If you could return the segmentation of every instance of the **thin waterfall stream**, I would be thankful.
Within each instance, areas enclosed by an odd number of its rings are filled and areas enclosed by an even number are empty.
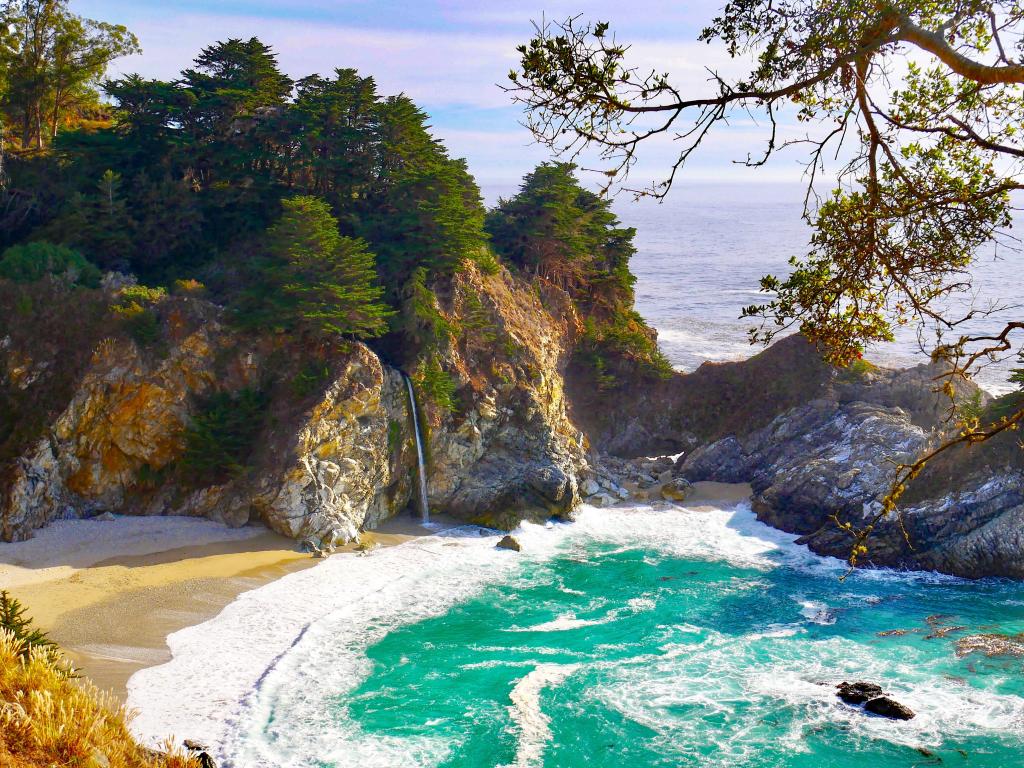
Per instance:
[[[404,376],[407,389],[411,415],[413,423],[416,447],[417,451],[419,496],[422,521],[425,524],[429,523],[429,510],[425,470],[424,452],[414,392],[410,376]]]

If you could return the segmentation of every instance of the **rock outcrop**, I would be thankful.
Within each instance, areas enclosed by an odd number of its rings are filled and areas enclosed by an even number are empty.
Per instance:
[[[55,517],[95,516],[105,511],[149,515],[178,514],[202,516],[238,526],[255,520],[325,552],[407,508],[416,471],[412,421],[402,372],[364,344],[352,344],[323,362],[329,375],[309,393],[296,394],[294,383],[309,353],[284,336],[241,334],[222,323],[216,306],[194,298],[169,297],[158,306],[162,337],[154,349],[141,346],[110,322],[96,324],[92,354],[70,386],[67,399],[10,463],[0,482],[0,534],[7,540],[23,539]],[[580,500],[578,476],[586,467],[583,435],[568,419],[562,376],[578,321],[569,302],[556,291],[544,299],[555,309],[549,312],[532,286],[504,271],[487,276],[470,269],[454,278],[437,309],[452,326],[480,326],[458,335],[440,355],[440,364],[456,386],[456,404],[443,409],[418,392],[427,437],[429,502],[432,510],[508,528],[523,519],[568,516]],[[267,393],[267,415],[245,470],[212,484],[196,481],[181,467],[185,431],[207,395],[258,387]],[[28,392],[48,384],[35,373],[31,339],[6,339],[7,385]]]
[[[428,437],[428,491],[431,507],[463,519],[501,528],[511,528],[524,518],[569,517],[580,501],[579,478],[586,466],[584,434],[569,420],[563,375],[580,322],[566,295],[559,290],[539,291],[503,270],[489,276],[470,268],[454,277],[450,299],[439,308],[451,325],[464,327],[460,339],[445,353],[444,366],[458,381],[461,406],[446,412],[425,402]]]
[[[899,371],[869,369],[856,373],[834,371],[816,398],[776,415],[765,427],[739,431],[706,443],[687,454],[679,464],[683,476],[692,481],[750,482],[755,492],[753,506],[759,518],[770,525],[802,536],[800,541],[819,553],[845,558],[851,554],[852,538],[836,521],[860,527],[881,508],[881,502],[890,489],[897,465],[913,460],[950,428],[945,419],[949,401],[934,392],[938,366],[926,365]],[[969,577],[994,575],[1024,577],[1024,456],[1005,444],[988,446],[971,455],[961,450],[942,460],[914,482],[903,503],[901,514],[883,519],[872,533],[864,561],[876,565],[931,570]],[[973,398],[975,390],[965,390],[960,397]]]

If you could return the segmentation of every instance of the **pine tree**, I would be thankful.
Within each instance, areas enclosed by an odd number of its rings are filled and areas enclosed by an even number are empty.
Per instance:
[[[387,332],[387,319],[394,313],[382,300],[383,290],[377,282],[374,256],[363,241],[339,235],[337,221],[326,202],[312,196],[300,196],[284,200],[282,216],[267,232],[266,256],[256,288],[259,292],[259,313],[281,327],[302,329],[324,337],[372,338]]]

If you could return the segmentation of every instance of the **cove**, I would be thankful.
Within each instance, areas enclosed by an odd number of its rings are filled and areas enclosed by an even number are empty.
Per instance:
[[[843,563],[811,554],[787,536],[759,524],[745,505],[734,508],[583,508],[578,523],[519,528],[523,554],[494,551],[495,535],[468,527],[418,540],[363,558],[345,555],[250,593],[212,621],[171,637],[174,661],[132,678],[133,704],[142,707],[141,731],[154,721],[215,740],[227,765],[308,766],[813,766],[1010,765],[1016,762],[1024,729],[1024,682],[1021,658],[970,654],[958,640],[975,635],[1024,632],[1024,588],[1006,580],[969,581],[929,574],[863,570],[842,581]],[[835,697],[835,685],[845,679],[872,680],[918,713],[910,722],[889,722],[843,704]],[[253,648],[251,669],[216,665],[217,648]],[[177,700],[196,701],[191,712],[169,707],[159,720],[161,684],[178,681]]]

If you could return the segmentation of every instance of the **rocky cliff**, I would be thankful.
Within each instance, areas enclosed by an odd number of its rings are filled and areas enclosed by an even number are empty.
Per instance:
[[[754,490],[753,506],[759,518],[773,526],[799,535],[815,552],[847,558],[854,541],[837,523],[850,523],[857,529],[877,511],[892,482],[897,464],[914,459],[948,431],[948,400],[934,392],[938,367],[927,365],[895,372],[864,365],[843,372],[823,365],[812,347],[798,337],[789,337],[748,362],[707,365],[663,383],[657,391],[659,408],[632,408],[627,400],[597,427],[608,434],[607,443],[628,456],[671,448],[684,451],[675,471],[690,481],[750,482]],[[902,516],[883,520],[868,541],[867,563],[881,566],[933,570],[969,577],[998,575],[1024,578],[1024,457],[1015,435],[1006,435],[994,444],[958,451],[937,461],[913,483],[903,501]],[[963,389],[959,397],[971,400],[976,390]],[[702,397],[714,404],[710,410],[698,407]]]
[[[52,286],[39,285],[31,318],[9,318],[0,330],[4,353],[2,400],[7,415],[0,500],[0,533],[5,540],[23,539],[51,519],[104,513],[199,515],[238,526],[257,519],[283,534],[326,548],[345,541],[408,508],[416,470],[411,415],[402,372],[364,344],[349,344],[325,354],[279,334],[243,333],[231,327],[218,308],[198,297],[165,296],[152,308],[160,329],[157,340],[142,344],[106,313],[116,290],[76,291],[74,296],[92,322],[75,327],[66,304],[61,306]],[[454,402],[444,408],[418,393],[427,441],[429,498],[433,510],[495,524],[570,513],[579,500],[577,476],[585,469],[583,437],[567,418],[562,375],[577,322],[568,300],[557,291],[548,296],[503,270],[490,276],[471,269],[436,289],[439,315],[460,331],[438,352],[439,365],[455,387]],[[259,391],[263,406],[243,465],[214,477],[187,461],[189,429],[212,395]]]

